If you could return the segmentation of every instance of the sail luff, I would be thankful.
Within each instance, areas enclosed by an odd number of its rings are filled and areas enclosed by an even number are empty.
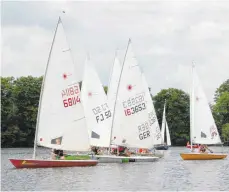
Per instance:
[[[49,54],[47,63],[44,76],[43,77],[41,89],[39,100],[38,111],[36,123],[35,137],[34,140],[34,146],[33,159],[37,158],[36,157],[36,152],[37,140],[38,130],[40,118],[40,109],[42,104],[42,100],[43,92],[45,85],[45,80],[46,78],[49,65],[49,63],[51,56],[52,51],[56,36],[56,35],[58,28],[58,27],[61,22],[61,18],[59,16],[58,20],[55,30],[51,46]]]
[[[129,46],[131,42],[131,39],[129,39],[125,55],[123,62],[123,65],[122,65],[120,74],[118,83],[117,88],[115,100],[114,104],[114,108],[112,117],[111,132],[111,137],[109,146],[111,146],[112,139],[113,133],[114,121],[116,110],[116,104],[119,91],[119,88],[121,80],[123,70],[125,61]]]

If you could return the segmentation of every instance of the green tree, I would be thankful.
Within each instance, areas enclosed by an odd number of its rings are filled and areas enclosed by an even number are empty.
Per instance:
[[[30,146],[34,145],[33,144],[34,135],[35,131],[37,114],[38,109],[40,92],[41,88],[42,81],[42,77],[35,77],[29,76],[27,77],[21,77],[16,80],[15,81],[15,99],[17,102],[18,114],[19,122],[20,122],[19,126],[21,131],[26,132],[26,135],[27,139],[24,144]]]
[[[220,134],[222,134],[222,126],[227,123],[229,123],[229,92],[223,92],[219,97],[217,100],[216,104],[213,107],[213,115],[215,119],[216,123],[217,126]]]
[[[229,123],[225,124],[224,124],[222,128],[222,136],[223,140],[225,143],[229,143]]]
[[[227,80],[219,86],[220,87],[216,89],[214,100],[215,100],[215,105],[213,105],[212,110],[214,118],[216,122],[217,128],[218,126],[219,133],[220,135],[224,134],[222,132],[222,128],[225,124],[229,123],[229,79]]]
[[[189,139],[190,130],[189,107],[189,95],[184,92],[184,91],[172,88],[168,88],[170,89],[164,89],[160,91],[157,95],[153,97],[153,99],[159,123],[161,126],[162,119],[165,100],[166,100],[166,118],[170,131],[170,133],[172,145],[185,145],[186,143]]]
[[[33,144],[37,113],[41,86],[42,81],[42,77],[35,77],[30,76],[26,77],[21,77],[17,79],[9,78],[1,78],[2,82],[2,88],[1,92],[2,100],[2,120],[1,125],[2,129],[1,142],[3,147],[17,147],[32,146]]]
[[[17,111],[16,103],[14,97],[14,78],[12,77],[1,77],[1,142],[3,143],[8,141],[4,138],[6,137],[4,133],[6,132],[8,127],[12,126],[13,123],[14,125],[18,122],[14,122],[14,118]]]
[[[214,101],[217,102],[220,96],[225,92],[229,92],[229,79],[228,79],[223,83],[221,84],[219,88],[217,88],[216,92],[215,90]]]

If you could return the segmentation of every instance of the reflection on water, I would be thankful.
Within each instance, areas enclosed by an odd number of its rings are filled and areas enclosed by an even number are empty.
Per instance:
[[[175,191],[194,190],[204,191],[217,190],[229,190],[229,156],[226,160],[198,161],[183,161],[178,153],[189,150],[184,147],[171,147],[169,150],[164,152],[164,157],[157,162],[149,163],[106,164],[99,164],[94,167],[57,168],[31,169],[14,169],[8,159],[9,157],[22,158],[31,158],[33,149],[2,149],[1,164],[2,162],[1,177],[1,182],[2,190],[15,190],[19,191],[26,190],[30,191],[35,190],[72,190],[128,190],[152,190]],[[38,149],[38,156],[45,158],[49,158],[50,154],[50,150],[44,149]],[[221,148],[217,147],[211,147],[215,151],[221,152]],[[224,152],[229,153],[229,147],[224,147]]]

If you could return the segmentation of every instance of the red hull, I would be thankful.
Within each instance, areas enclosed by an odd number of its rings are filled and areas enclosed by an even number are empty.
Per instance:
[[[17,168],[43,168],[60,167],[79,167],[90,166],[94,166],[98,164],[98,161],[96,160],[41,160],[23,159],[9,159],[13,165]]]
[[[192,145],[192,148],[198,148],[200,146],[196,145]],[[188,145],[185,147],[190,148],[191,148],[191,145]]]

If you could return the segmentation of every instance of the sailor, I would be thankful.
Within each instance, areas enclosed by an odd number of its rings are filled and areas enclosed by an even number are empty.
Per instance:
[[[53,149],[52,152],[52,159],[55,160],[61,160],[59,159],[64,160],[65,159],[63,150],[55,149]],[[58,137],[56,140],[56,145],[60,145],[61,143],[60,139]]]
[[[204,145],[200,145],[199,150],[200,153],[205,153],[206,151],[206,146]]]
[[[93,146],[92,149],[92,150],[96,156],[97,155],[99,154],[99,147],[97,147]]]
[[[131,154],[127,147],[126,146],[126,139],[123,139],[122,144],[123,145],[118,146],[117,155],[120,156],[130,156]]]

